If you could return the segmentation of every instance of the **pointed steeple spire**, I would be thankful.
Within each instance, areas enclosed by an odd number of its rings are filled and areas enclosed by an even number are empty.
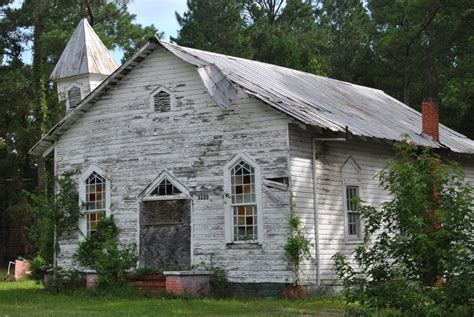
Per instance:
[[[82,19],[73,34],[49,78],[52,80],[57,80],[77,76],[89,74],[109,75],[119,67],[108,50],[94,31],[86,19]]]
[[[117,64],[110,53],[94,31],[86,19],[82,19],[77,27],[63,52],[50,77],[50,79],[57,82],[58,95],[60,101],[65,101],[67,111],[76,107],[81,101],[85,97],[92,91],[106,78],[118,68]]]

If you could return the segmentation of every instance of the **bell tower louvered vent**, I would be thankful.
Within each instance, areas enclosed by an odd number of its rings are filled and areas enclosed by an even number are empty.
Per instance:
[[[161,90],[160,89],[153,97],[154,108],[156,112],[167,112],[171,110],[171,97],[169,93],[165,91]]]
[[[82,99],[81,93],[81,89],[79,87],[75,86],[74,86],[68,90],[67,95],[69,109],[73,109],[79,104]]]

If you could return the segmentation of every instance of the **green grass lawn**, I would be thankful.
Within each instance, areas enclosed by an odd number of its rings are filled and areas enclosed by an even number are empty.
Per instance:
[[[213,299],[157,299],[141,297],[129,298],[122,296],[95,296],[90,292],[79,292],[72,294],[53,295],[46,292],[32,281],[24,281],[22,282],[0,282],[0,317],[27,316],[201,316],[318,316],[343,316],[344,308],[344,302],[340,299],[333,297],[318,297],[300,301],[288,301],[280,299],[261,299],[251,300],[227,299],[223,300]]]

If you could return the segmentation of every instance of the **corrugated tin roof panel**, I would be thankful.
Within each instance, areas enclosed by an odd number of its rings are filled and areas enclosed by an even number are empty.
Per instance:
[[[381,91],[269,64],[179,46],[157,40],[151,40],[138,52],[97,88],[43,137],[29,152],[34,155],[40,155],[60,136],[60,132],[73,124],[109,86],[115,84],[129,72],[128,68],[134,68],[160,44],[179,58],[198,67],[214,66],[219,70],[199,72],[207,75],[218,74],[219,83],[210,81],[209,85],[218,85],[225,80],[251,94],[278,110],[303,123],[335,131],[345,132],[347,128],[353,135],[394,141],[400,139],[401,135],[406,134],[418,145],[436,148],[446,148],[457,153],[474,154],[474,141],[444,125],[440,125],[440,143],[436,142],[421,133],[421,114]],[[220,87],[214,87],[214,93],[219,93],[220,88],[226,89],[223,83]],[[228,97],[225,93],[220,97]]]
[[[51,80],[56,80],[76,76],[88,74],[95,74],[110,75],[119,67],[108,50],[94,31],[86,19],[82,19],[77,27],[63,52],[50,77]]]
[[[193,49],[162,42],[163,46],[179,57],[198,66],[212,64],[219,68],[231,81],[281,111],[306,124],[343,132],[348,127],[349,132],[355,135],[369,137],[392,140],[399,140],[402,134],[406,134],[418,145],[434,147],[447,147],[454,152],[467,153],[474,153],[474,141],[444,125],[440,125],[440,142],[435,142],[429,137],[421,134],[421,114],[380,90],[352,84],[295,70],[270,64]]]

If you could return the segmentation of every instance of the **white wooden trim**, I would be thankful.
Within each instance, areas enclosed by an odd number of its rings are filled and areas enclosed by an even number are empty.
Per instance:
[[[189,189],[182,183],[171,173],[165,169],[160,172],[150,184],[146,186],[138,196],[139,200],[144,201],[170,200],[181,199],[190,199],[191,195]],[[169,180],[181,193],[174,195],[158,196],[150,195],[151,193],[165,178]]]
[[[262,208],[263,207],[262,200],[262,188],[261,190],[262,183],[261,172],[259,164],[250,156],[244,152],[241,152],[233,157],[224,167],[224,206],[225,204],[224,213],[224,218],[225,226],[224,230],[226,243],[232,243],[236,244],[247,243],[257,243],[262,244],[264,239],[263,213]],[[233,241],[233,220],[231,206],[231,178],[230,171],[240,160],[243,160],[254,168],[255,174],[255,189],[256,195],[257,217],[257,240],[241,241]]]
[[[55,149],[56,143],[57,142],[53,142],[42,154],[42,157],[45,158]]]
[[[169,115],[168,112],[156,112],[154,106],[154,96],[161,91],[164,91],[170,95],[170,111],[176,110],[175,109],[175,99],[174,94],[171,90],[164,86],[160,85],[159,85],[150,93],[149,98],[149,103],[152,113],[157,114],[155,115],[164,114]]]
[[[111,213],[111,183],[110,179],[107,174],[104,170],[94,163],[92,163],[86,170],[82,172],[79,181],[79,202],[81,213],[81,217],[79,221],[79,228],[81,233],[80,240],[83,240],[87,235],[87,211],[85,210],[83,205],[86,200],[86,194],[85,183],[88,177],[94,172],[98,174],[106,180],[106,184],[105,188],[106,192],[105,199],[105,205],[106,217],[110,217]]]
[[[363,197],[360,179],[360,175],[361,169],[353,157],[349,156],[344,163],[341,169],[342,189],[342,202],[344,218],[344,228],[345,244],[360,244],[363,240],[363,234],[364,228],[363,224],[362,219],[359,219],[360,228],[360,232],[359,236],[349,235],[348,230],[348,222],[347,197],[347,186],[354,186],[358,187],[358,191],[359,197]],[[357,174],[357,178],[355,181],[353,177],[347,177],[346,171],[349,166],[351,166],[356,170]]]

